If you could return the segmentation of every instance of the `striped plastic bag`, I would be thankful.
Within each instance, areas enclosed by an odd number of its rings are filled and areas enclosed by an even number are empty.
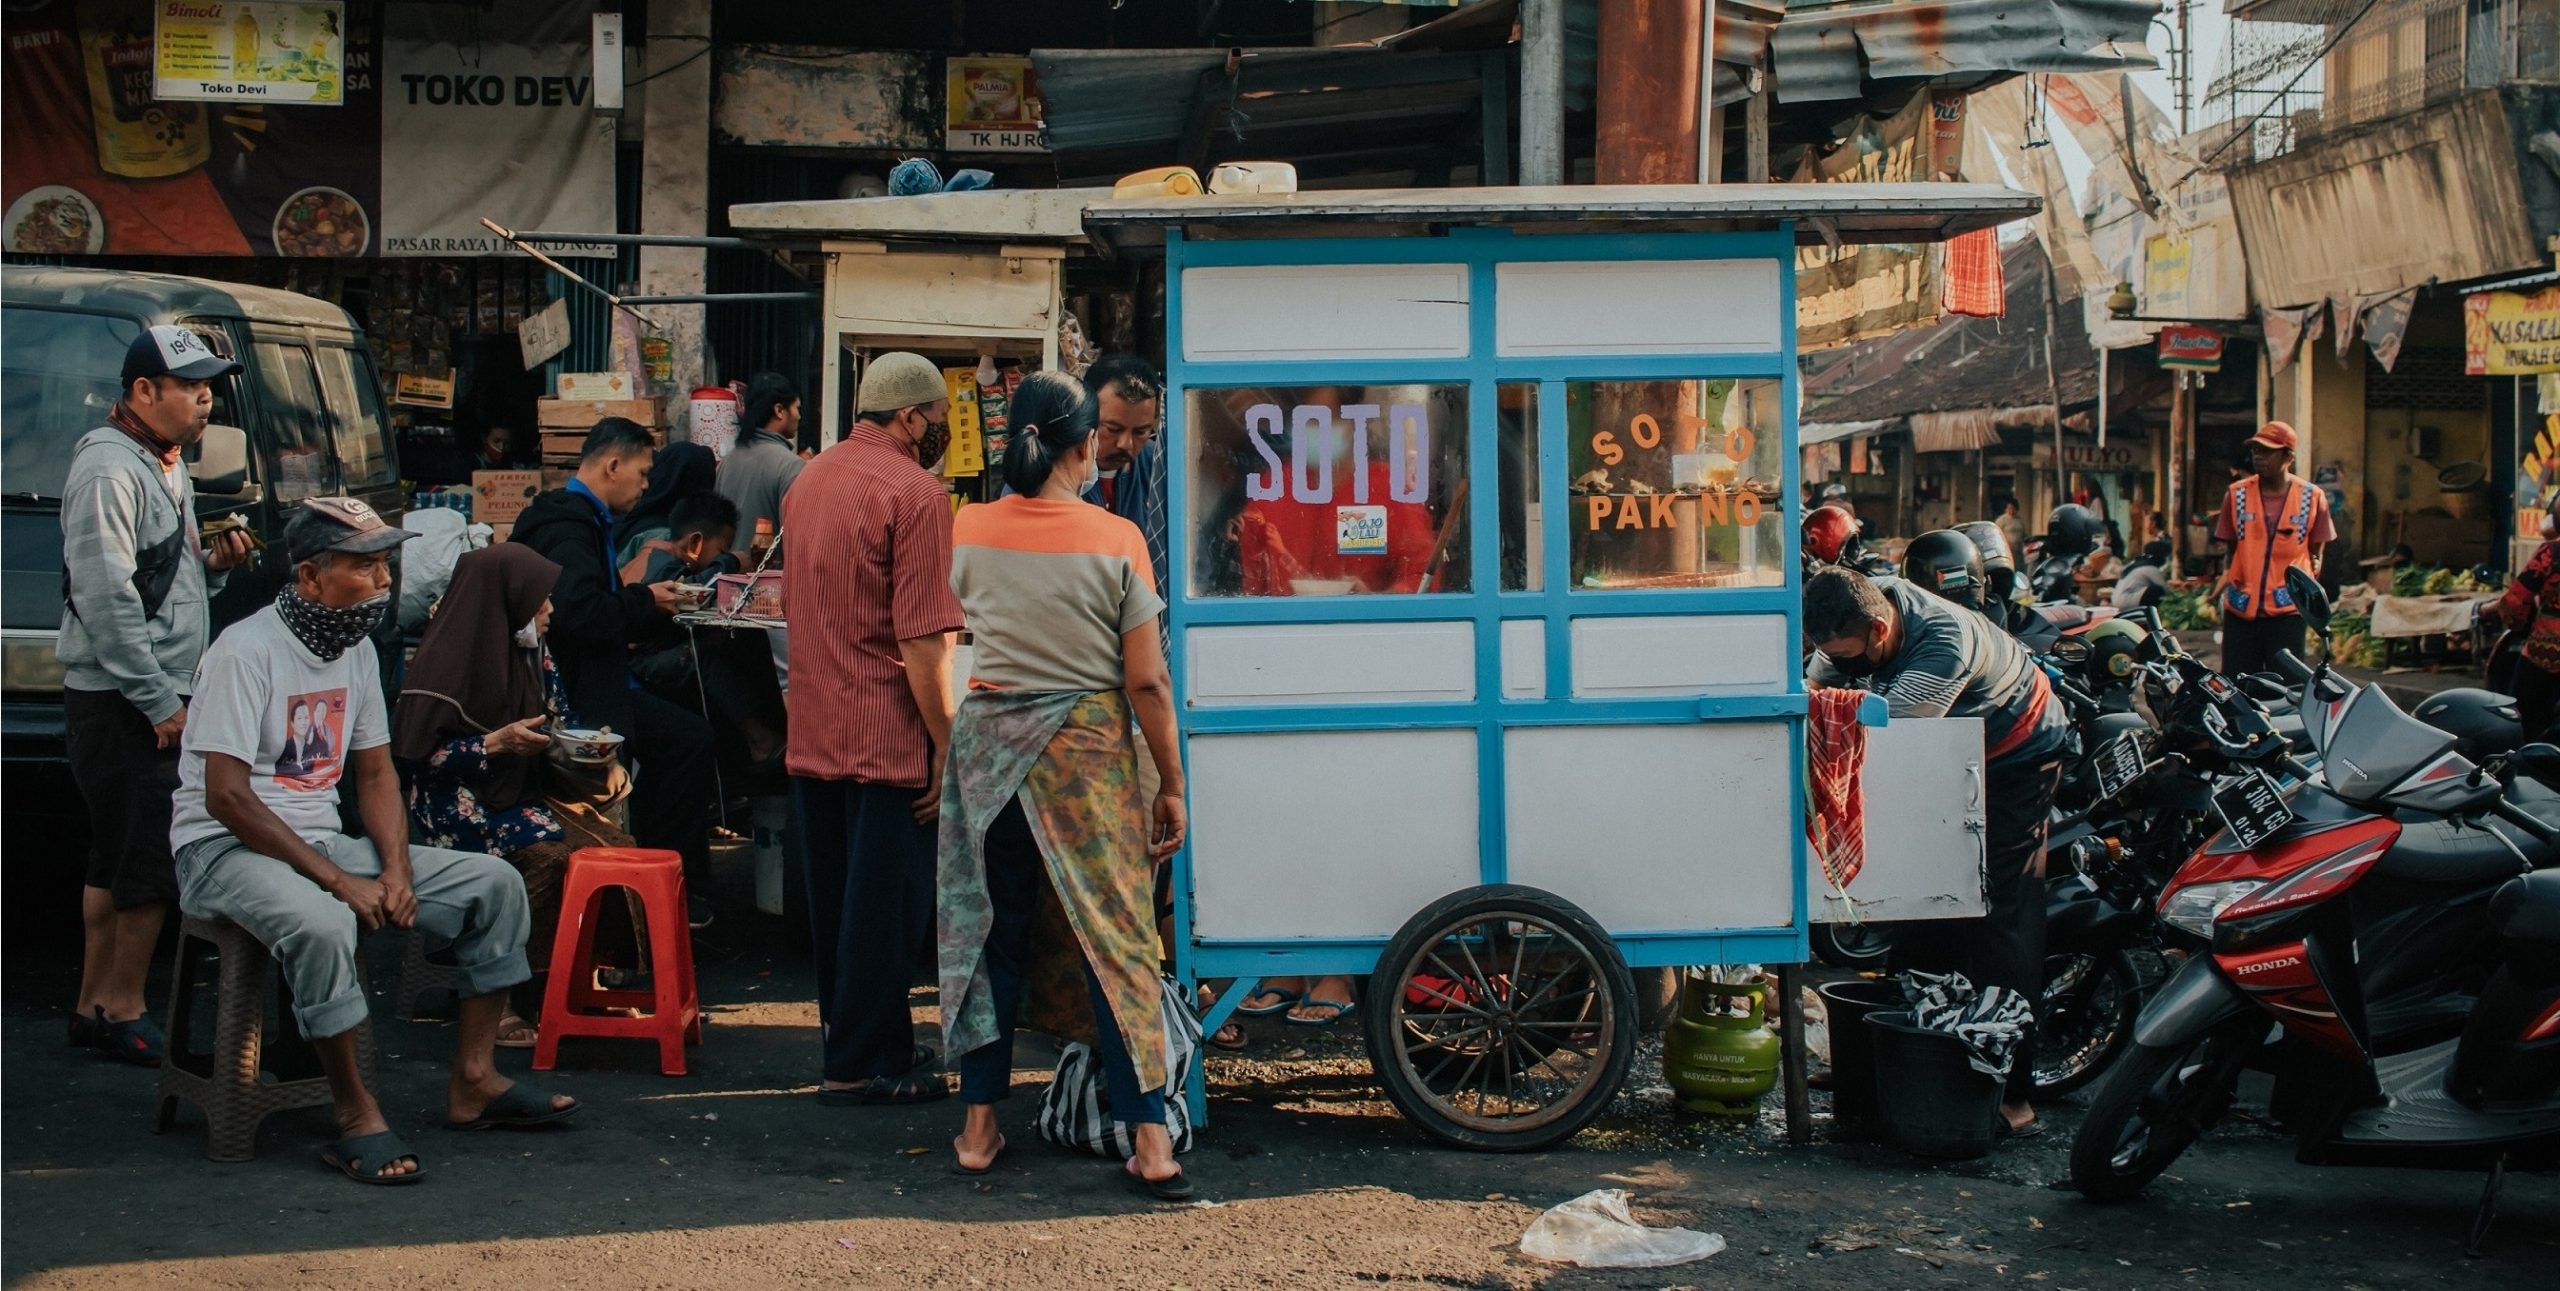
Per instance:
[[[1041,1096],[1035,1123],[1038,1135],[1049,1143],[1094,1155],[1126,1160],[1135,1154],[1133,1127],[1111,1118],[1102,1068],[1091,1047],[1078,1041],[1064,1045],[1051,1083]],[[1182,985],[1168,977],[1161,982],[1163,1011],[1166,1021],[1166,1066],[1171,1084],[1166,1091],[1167,1127],[1175,1153],[1189,1152],[1195,1137],[1187,1095],[1204,1031]]]

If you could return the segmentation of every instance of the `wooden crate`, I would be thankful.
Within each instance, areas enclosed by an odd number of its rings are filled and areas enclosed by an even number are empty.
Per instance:
[[[578,400],[542,399],[537,402],[537,424],[546,431],[574,429],[582,434],[606,417],[622,417],[652,428],[659,428],[662,421],[657,401],[648,399],[626,400]]]

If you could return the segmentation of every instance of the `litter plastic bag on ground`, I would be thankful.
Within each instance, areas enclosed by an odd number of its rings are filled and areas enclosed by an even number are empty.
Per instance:
[[[1626,1190],[1601,1188],[1549,1209],[1527,1228],[1519,1247],[1530,1258],[1594,1268],[1638,1268],[1672,1266],[1706,1258],[1724,1251],[1726,1244],[1721,1235],[1678,1228],[1650,1228],[1636,1221],[1630,1213]]]

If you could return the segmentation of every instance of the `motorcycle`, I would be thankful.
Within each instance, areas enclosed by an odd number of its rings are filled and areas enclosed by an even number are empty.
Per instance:
[[[2102,1081],[2070,1150],[2072,1181],[2093,1202],[2120,1202],[2135,1196],[2230,1110],[2242,1070],[2256,1064],[2274,1071],[2273,1117],[2296,1132],[2298,1158],[2307,1164],[2373,1164],[2488,1169],[2470,1250],[2485,1240],[2505,1169],[2560,1167],[2560,870],[2560,795],[2540,782],[2560,780],[2560,747],[2537,743],[2485,765],[2460,756],[2454,737],[2402,713],[2380,689],[2349,684],[2321,664],[2302,702],[2319,769],[2302,764],[2263,722],[2209,732],[2249,774],[2234,777],[2212,793],[2225,828],[2183,864],[2158,902],[2161,921],[2210,942],[2142,1010],[2131,1049]],[[2330,607],[2313,579],[2296,572],[2287,581],[2309,624],[2326,640]],[[2275,770],[2298,777],[2289,791],[2272,779]]]
[[[2139,1010],[2163,976],[2200,948],[2156,919],[2156,899],[2176,868],[2219,826],[2212,799],[2218,782],[2246,770],[2230,752],[2270,725],[2247,693],[2177,649],[2172,638],[2155,632],[2131,672],[2159,728],[2112,713],[2101,719],[2114,728],[2080,763],[2078,791],[2091,800],[2082,810],[2059,815],[2047,852],[2046,967],[2039,1008],[2035,1093],[2048,1098],[2075,1091],[2101,1075],[2130,1044]]]

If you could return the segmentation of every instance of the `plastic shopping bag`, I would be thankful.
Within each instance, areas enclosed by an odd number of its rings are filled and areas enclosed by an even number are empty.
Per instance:
[[[1530,1225],[1519,1244],[1523,1254],[1537,1259],[1594,1268],[1641,1268],[1677,1265],[1710,1257],[1726,1249],[1722,1236],[1680,1228],[1650,1228],[1636,1221],[1629,1211],[1627,1191],[1601,1188],[1549,1209]]]

